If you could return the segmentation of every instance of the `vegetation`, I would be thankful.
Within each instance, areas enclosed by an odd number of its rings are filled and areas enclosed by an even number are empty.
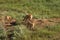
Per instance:
[[[60,0],[0,0],[0,19],[1,17],[2,16],[9,15],[16,19],[17,21],[17,23],[21,23],[23,18],[23,16],[27,15],[25,14],[27,13],[25,12],[30,13],[36,18],[42,19],[43,18],[49,18],[60,17]],[[35,31],[29,30],[25,25],[19,24],[12,27],[14,27],[14,31],[11,33],[15,33],[14,34],[12,38],[14,38],[11,40],[60,40],[60,33],[59,35],[60,31],[60,23],[55,24],[57,25],[51,26],[45,26],[44,28],[38,27],[36,25],[36,27]],[[4,30],[3,26],[4,25],[0,23],[0,40],[5,40],[6,38],[7,32]],[[8,29],[7,31],[9,31]]]

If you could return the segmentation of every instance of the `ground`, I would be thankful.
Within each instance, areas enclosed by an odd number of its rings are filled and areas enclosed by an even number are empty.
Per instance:
[[[14,35],[13,38],[12,36],[13,40],[60,40],[60,0],[0,0],[0,18],[3,16],[9,15],[16,19],[18,24],[14,26],[10,26],[13,27],[14,27],[14,32],[13,30]],[[49,23],[51,24],[44,26],[42,29],[40,24],[38,27],[36,24],[35,28],[35,31],[30,30],[24,25],[19,23],[21,23],[23,19],[23,18],[27,13],[30,14],[28,13],[32,14],[35,18],[40,19],[48,19],[53,22],[55,23]],[[5,29],[3,28],[3,24],[0,20],[0,39],[3,39],[4,37],[4,40],[7,38],[5,38],[7,34],[7,33]],[[48,22],[44,22],[46,23],[42,25],[44,25]],[[54,25],[49,25],[52,24]],[[8,31],[11,29],[7,30]]]

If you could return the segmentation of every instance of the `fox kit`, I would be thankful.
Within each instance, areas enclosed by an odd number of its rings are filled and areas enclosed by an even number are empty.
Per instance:
[[[37,19],[34,19],[32,15],[33,14],[29,14],[25,16],[23,20],[24,22],[25,20],[25,23],[28,27],[33,28],[35,28],[33,27],[37,24],[41,24],[42,21]]]

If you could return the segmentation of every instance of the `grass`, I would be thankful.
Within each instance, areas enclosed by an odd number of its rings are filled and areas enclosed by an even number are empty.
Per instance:
[[[21,23],[20,22],[22,21],[23,17],[24,15],[25,17],[26,12],[29,13],[30,13],[36,18],[40,18],[38,19],[43,18],[47,18],[60,17],[60,0],[0,0],[0,13],[1,15],[0,16],[10,15],[11,16],[17,20],[17,22]],[[37,27],[35,31],[33,31],[29,30],[26,26],[21,24],[14,26],[13,27],[15,28],[13,32],[14,32],[14,36],[13,37],[12,36],[13,40],[60,40],[60,33],[59,35],[60,31],[60,23],[56,24],[58,25],[51,26],[47,26],[43,28]],[[0,39],[2,39],[7,36],[6,35],[6,34],[3,33],[5,32],[4,29],[1,28],[4,27],[0,25],[1,26],[0,29]],[[3,38],[1,38],[1,37],[2,37]],[[6,39],[4,39],[4,40],[5,40]]]

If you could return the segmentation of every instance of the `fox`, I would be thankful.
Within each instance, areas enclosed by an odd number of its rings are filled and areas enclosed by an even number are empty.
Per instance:
[[[23,20],[23,22],[24,20],[26,25],[28,25],[26,26],[32,29],[34,29],[35,25],[40,24],[43,22],[42,20],[33,18],[33,15],[31,14],[29,14],[25,16]]]

